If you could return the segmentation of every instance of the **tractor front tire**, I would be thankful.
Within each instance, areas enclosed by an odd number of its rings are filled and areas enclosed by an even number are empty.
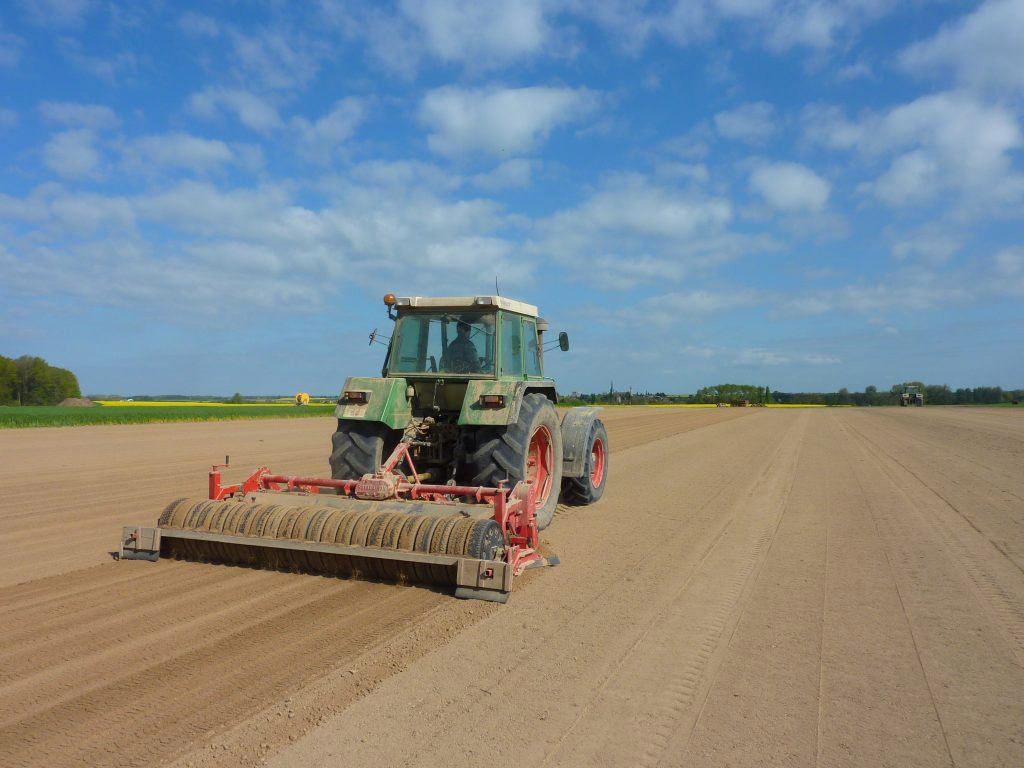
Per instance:
[[[608,441],[606,429],[600,420],[595,419],[591,427],[584,450],[583,472],[580,477],[564,478],[562,492],[563,500],[567,503],[580,506],[592,504],[599,500],[603,494],[608,476]]]
[[[402,432],[389,429],[386,425],[376,422],[355,421],[339,419],[337,430],[332,437],[332,452],[330,458],[331,475],[333,479],[348,480],[359,480],[363,475],[375,473],[397,444]]]
[[[529,393],[524,396],[517,420],[504,427],[486,427],[478,429],[475,450],[467,457],[473,486],[497,487],[500,480],[507,480],[507,488],[511,491],[519,481],[539,482],[541,486],[536,512],[537,528],[543,531],[552,520],[558,500],[562,476],[562,442],[559,419],[551,401],[541,393]]]

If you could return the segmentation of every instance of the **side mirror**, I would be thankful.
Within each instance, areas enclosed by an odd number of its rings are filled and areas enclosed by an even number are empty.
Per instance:
[[[569,350],[569,341],[568,334],[564,331],[559,333],[558,341],[560,349],[564,352]]]

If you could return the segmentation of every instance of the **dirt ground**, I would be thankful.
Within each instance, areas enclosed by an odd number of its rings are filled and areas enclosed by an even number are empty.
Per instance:
[[[0,766],[445,766],[452,765],[763,766],[1021,766],[1024,758],[1024,412],[1006,409],[634,409],[605,411],[612,451],[610,484],[603,500],[592,508],[562,508],[542,539],[564,564],[525,575],[506,606],[454,599],[438,590],[188,563],[113,562],[109,554],[122,524],[153,521],[170,498],[205,494],[205,465],[231,454],[231,480],[264,463],[283,473],[324,474],[333,419],[0,430]]]

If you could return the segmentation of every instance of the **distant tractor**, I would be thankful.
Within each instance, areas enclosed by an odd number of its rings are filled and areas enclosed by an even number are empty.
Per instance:
[[[298,392],[295,397],[295,406],[304,406],[309,405],[310,401],[310,395],[305,392]]]
[[[914,406],[923,406],[924,402],[924,397],[917,386],[907,386],[899,396],[899,404],[901,407]]]

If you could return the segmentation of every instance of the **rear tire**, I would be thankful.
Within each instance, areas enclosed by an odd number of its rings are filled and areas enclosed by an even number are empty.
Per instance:
[[[511,491],[518,482],[527,479],[528,471],[542,475],[547,495],[539,501],[536,513],[538,529],[542,530],[550,524],[557,504],[562,475],[562,443],[559,419],[551,401],[541,393],[529,393],[524,396],[517,420],[504,427],[485,427],[477,430],[476,446],[468,458],[472,486],[497,487],[500,480],[508,480],[507,488]],[[527,464],[532,440],[546,443],[545,455],[550,454],[542,469],[535,465],[528,470]]]
[[[562,492],[563,500],[567,503],[580,506],[592,504],[599,500],[603,494],[608,474],[608,442],[606,429],[600,420],[595,420],[591,428],[584,451],[583,473],[577,478],[566,478],[563,482]]]
[[[402,432],[389,429],[386,425],[376,422],[366,422],[339,419],[337,431],[333,434],[330,461],[332,479],[344,480],[359,480],[363,475],[375,473],[397,444]]]

